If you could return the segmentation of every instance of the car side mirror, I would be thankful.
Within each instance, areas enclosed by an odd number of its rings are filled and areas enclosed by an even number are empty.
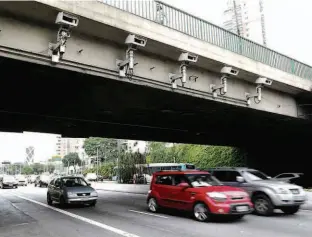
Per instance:
[[[241,176],[237,176],[236,178],[237,182],[242,183],[245,181],[243,177]]]
[[[88,186],[91,186],[91,183],[87,183]]]

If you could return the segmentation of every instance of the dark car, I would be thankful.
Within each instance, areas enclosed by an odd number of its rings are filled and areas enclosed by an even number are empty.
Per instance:
[[[47,187],[50,181],[50,177],[47,175],[42,175],[38,176],[35,180],[34,185],[35,183],[35,187],[39,186],[40,187]]]
[[[88,204],[92,206],[96,205],[98,195],[97,193],[84,178],[75,176],[67,176],[63,177],[58,177],[52,180],[48,186],[47,197],[47,203],[52,206],[53,201],[58,202],[61,206],[65,206],[67,204]]]
[[[0,187],[1,189],[8,188],[17,188],[18,184],[17,180],[12,176],[7,175],[3,175],[5,176],[0,177]]]

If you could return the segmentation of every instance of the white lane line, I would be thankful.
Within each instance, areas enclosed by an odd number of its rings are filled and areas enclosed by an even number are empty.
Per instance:
[[[153,216],[161,218],[168,219],[168,217],[155,214],[144,212],[137,211],[133,210],[129,210],[127,211],[141,214]]]
[[[312,212],[312,210],[302,209],[299,211],[308,212]]]
[[[20,198],[28,201],[45,207],[55,211],[71,217],[85,222],[92,225],[102,228],[120,235],[126,237],[139,237],[138,235],[132,234],[105,224],[80,216],[54,207],[48,205],[34,200],[28,198],[23,196],[17,195],[16,196]]]

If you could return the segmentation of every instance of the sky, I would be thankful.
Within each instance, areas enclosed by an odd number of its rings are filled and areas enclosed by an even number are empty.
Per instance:
[[[18,133],[10,133],[2,132],[0,135],[0,161],[7,160],[13,162],[11,163],[18,162],[24,162],[26,158],[26,148],[32,145],[35,149],[35,154],[34,158],[36,162],[38,162],[46,160],[54,155],[55,155],[55,151],[57,139],[57,135],[53,134],[35,133],[30,132]]]
[[[312,65],[312,35],[310,31],[310,27],[312,23],[312,13],[311,15],[312,4],[312,0],[264,0],[264,4],[266,21],[266,27],[268,47],[274,50],[296,59],[309,65]],[[26,133],[0,133],[0,160],[10,160],[13,162],[25,161],[26,155],[25,148],[31,145],[35,147],[35,160],[38,161],[47,159],[54,155],[56,139],[56,135],[50,134]],[[227,0],[161,0],[167,3],[206,20],[217,25],[222,26],[223,20],[223,12],[225,9]]]
[[[312,43],[312,34],[309,30],[312,23],[312,13],[311,15],[312,4],[312,0],[264,0],[267,39],[268,43],[268,47],[276,51],[296,59],[309,65],[312,65]],[[206,20],[217,25],[222,26],[223,22],[223,12],[226,6],[227,0],[162,0],[162,1]]]

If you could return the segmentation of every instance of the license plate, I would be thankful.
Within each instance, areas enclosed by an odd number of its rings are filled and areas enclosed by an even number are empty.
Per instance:
[[[9,184],[9,187],[12,187],[13,185],[14,184]]]
[[[245,212],[249,210],[248,206],[237,206],[236,209],[237,212]]]
[[[304,197],[300,196],[294,196],[294,200],[299,201],[303,201],[304,199]]]

